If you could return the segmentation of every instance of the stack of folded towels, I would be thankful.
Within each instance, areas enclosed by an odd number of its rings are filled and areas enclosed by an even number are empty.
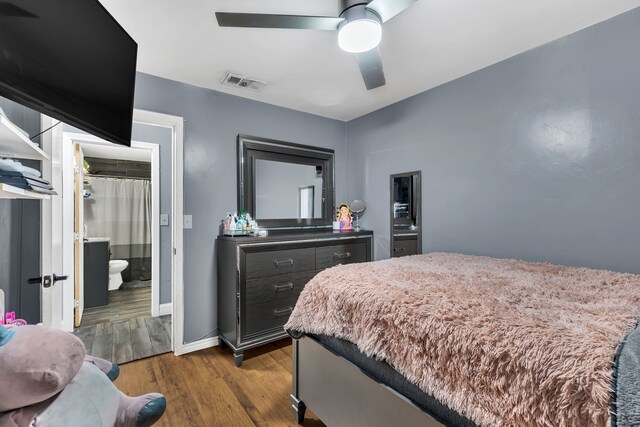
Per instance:
[[[24,166],[19,162],[9,159],[4,159],[0,158],[0,182],[17,188],[41,193],[54,195],[57,194],[53,189],[49,181],[42,179],[39,171],[35,169]]]

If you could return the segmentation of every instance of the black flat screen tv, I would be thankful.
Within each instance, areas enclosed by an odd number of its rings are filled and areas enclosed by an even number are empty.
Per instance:
[[[130,146],[137,52],[137,44],[97,0],[0,0],[0,95],[114,143]]]

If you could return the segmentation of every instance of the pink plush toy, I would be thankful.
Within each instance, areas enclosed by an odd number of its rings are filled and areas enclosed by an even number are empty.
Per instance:
[[[121,393],[111,382],[119,375],[119,368],[111,362],[85,355],[85,349],[80,339],[66,332],[39,326],[24,326],[12,329],[8,329],[0,325],[0,383],[3,387],[0,393],[0,426],[59,427],[65,426],[128,427],[147,427],[155,423],[162,415],[166,407],[166,400],[161,394],[152,393],[132,398]]]

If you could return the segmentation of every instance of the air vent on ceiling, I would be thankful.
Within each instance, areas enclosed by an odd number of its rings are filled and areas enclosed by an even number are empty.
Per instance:
[[[259,91],[263,89],[268,83],[251,78],[229,72],[228,72],[222,81],[223,84],[236,87],[250,89],[255,91]]]

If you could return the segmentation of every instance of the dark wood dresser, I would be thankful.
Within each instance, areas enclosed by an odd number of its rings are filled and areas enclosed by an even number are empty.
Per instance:
[[[395,232],[393,238],[393,251],[391,255],[393,257],[400,257],[404,256],[415,255],[422,252],[417,248],[419,247],[418,234],[417,232]]]
[[[334,265],[371,261],[373,232],[369,231],[351,232],[334,232],[330,230],[297,232],[271,231],[268,237],[235,237],[219,236],[217,240],[218,268],[218,324],[220,340],[233,349],[236,366],[241,366],[244,350],[286,337],[283,326],[287,321],[304,286],[319,272]]]

